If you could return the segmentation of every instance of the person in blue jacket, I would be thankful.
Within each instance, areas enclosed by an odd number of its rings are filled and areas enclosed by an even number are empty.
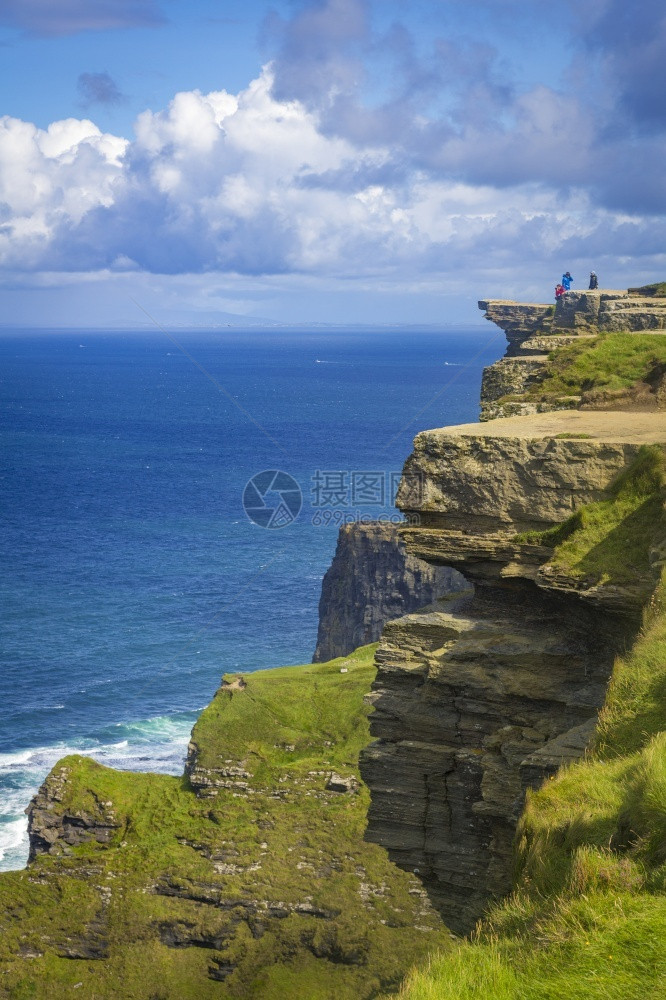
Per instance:
[[[573,279],[569,271],[568,271],[563,274],[562,280],[562,284],[564,288],[565,292],[567,292],[570,290]]]

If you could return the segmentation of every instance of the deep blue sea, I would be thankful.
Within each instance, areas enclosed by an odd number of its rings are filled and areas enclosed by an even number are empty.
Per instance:
[[[28,853],[23,810],[53,763],[67,752],[80,751],[117,767],[180,773],[190,729],[226,672],[308,662],[314,650],[321,579],[333,556],[340,519],[395,515],[389,497],[415,433],[421,429],[477,419],[481,369],[503,353],[503,339],[489,327],[465,330],[284,330],[178,333],[175,343],[162,333],[20,332],[0,334],[2,642],[0,665],[0,868],[21,868]],[[293,477],[303,493],[303,506],[296,519],[277,528],[263,528],[247,518],[242,501],[247,482],[259,472],[280,470]],[[258,479],[268,509],[278,511],[287,479],[264,494],[268,479]]]

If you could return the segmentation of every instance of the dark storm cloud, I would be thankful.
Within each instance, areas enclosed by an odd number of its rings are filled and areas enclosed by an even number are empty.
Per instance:
[[[77,89],[83,104],[87,107],[93,104],[114,105],[123,103],[127,98],[119,89],[112,77],[106,72],[90,73],[86,72],[79,75],[77,82]]]
[[[89,30],[101,30],[117,28],[154,26],[165,22],[165,18],[155,0],[4,0],[0,7],[0,24],[21,29],[31,34],[50,37],[70,35]]]

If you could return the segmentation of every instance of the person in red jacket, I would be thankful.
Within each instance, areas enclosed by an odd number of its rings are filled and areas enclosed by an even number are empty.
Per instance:
[[[556,301],[562,298],[565,293],[565,290],[562,284],[558,283],[555,288],[555,297]]]

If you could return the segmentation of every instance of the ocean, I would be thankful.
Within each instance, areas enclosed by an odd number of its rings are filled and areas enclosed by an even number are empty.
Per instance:
[[[503,353],[503,337],[490,329],[314,329],[149,333],[66,331],[0,333],[2,642],[0,653],[1,744],[0,749],[0,869],[22,868],[27,857],[25,807],[52,765],[63,755],[77,751],[119,768],[180,773],[191,727],[226,673],[309,662],[315,646],[319,592],[343,520],[397,516],[391,501],[401,468],[418,430],[477,419],[481,371]]]

